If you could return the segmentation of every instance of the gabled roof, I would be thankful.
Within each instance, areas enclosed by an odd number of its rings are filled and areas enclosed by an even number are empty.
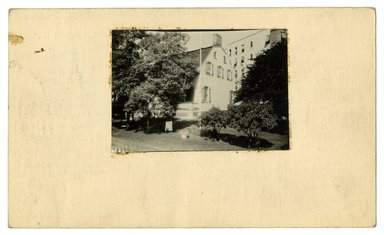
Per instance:
[[[201,62],[202,62],[206,59],[210,52],[213,46],[208,46],[210,47],[207,47],[190,51],[186,52],[186,57],[190,58],[193,62],[194,63],[198,65],[200,64],[200,49],[201,51]]]

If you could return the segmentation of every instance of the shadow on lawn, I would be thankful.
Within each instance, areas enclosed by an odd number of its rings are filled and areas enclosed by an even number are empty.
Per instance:
[[[140,120],[127,122],[126,120],[120,119],[112,120],[112,126],[116,127],[116,128],[128,130],[133,130],[137,132],[141,131],[147,134],[157,134],[168,133],[166,132],[165,131],[165,123],[168,119],[160,118],[151,118],[147,124],[147,120],[142,119]],[[172,120],[173,122],[173,132],[193,126],[197,126],[198,122],[197,120],[179,120],[175,119],[177,120]]]
[[[208,130],[202,130],[200,134],[204,139],[214,141],[221,141],[226,142],[232,145],[238,146],[244,148],[256,149],[260,149],[269,148],[273,146],[274,145],[270,142],[264,139],[259,139],[259,142],[256,144],[251,144],[248,137],[244,136],[240,136],[224,133],[219,133]]]

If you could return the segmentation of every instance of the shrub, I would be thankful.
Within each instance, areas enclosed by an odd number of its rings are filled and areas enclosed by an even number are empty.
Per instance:
[[[227,112],[223,111],[216,107],[213,107],[208,111],[204,113],[201,115],[201,119],[200,121],[202,126],[209,128],[212,131],[217,131],[219,134],[221,129],[226,127],[228,125],[229,121],[229,117]]]
[[[277,121],[277,117],[274,113],[272,103],[270,102],[263,103],[258,101],[249,101],[240,103],[239,105],[233,105],[229,107],[229,115],[230,117],[229,126],[233,128],[237,129],[237,131],[245,133],[249,139],[249,147],[257,146],[260,140],[259,135],[262,129],[269,130],[276,126]]]

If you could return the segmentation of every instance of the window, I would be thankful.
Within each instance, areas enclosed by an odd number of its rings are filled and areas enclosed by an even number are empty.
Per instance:
[[[250,47],[253,47],[253,41],[250,42]]]
[[[227,72],[227,80],[228,80],[232,81],[231,70],[228,69]]]
[[[235,47],[235,52],[234,52],[236,56],[237,54],[237,47]]]
[[[242,75],[241,73],[241,78],[244,78],[245,76],[244,67],[241,71]]]
[[[217,59],[217,52],[215,50],[214,55],[214,59]]]
[[[235,70],[235,77],[237,81],[238,75],[237,70]]]
[[[241,65],[245,64],[244,63],[244,56],[242,56],[241,59]]]
[[[221,78],[223,76],[222,72],[222,68],[223,67],[219,66],[217,68],[217,77]]]
[[[211,62],[207,62],[205,67],[205,71],[207,75],[213,75],[213,64]]]
[[[209,87],[205,86],[203,88],[202,95],[202,99],[203,97],[202,102],[205,103],[210,103],[211,101],[211,89]]]
[[[233,55],[232,54],[232,50],[230,48],[229,50],[229,56]]]
[[[252,61],[253,57],[253,54],[250,54],[250,58]]]
[[[228,63],[226,62],[226,58],[227,57],[223,56],[223,60],[224,64]]]
[[[235,95],[234,91],[229,91],[229,103],[232,104],[234,103]]]
[[[233,67],[236,68],[237,66],[237,58],[235,58]]]
[[[244,44],[240,47],[242,47],[241,52],[244,53]]]

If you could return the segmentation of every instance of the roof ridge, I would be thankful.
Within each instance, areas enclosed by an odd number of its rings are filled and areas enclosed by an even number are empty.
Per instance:
[[[193,50],[190,51],[186,51],[186,53],[197,51],[201,49],[206,49],[211,48],[214,46],[209,46],[207,47],[203,47]]]

